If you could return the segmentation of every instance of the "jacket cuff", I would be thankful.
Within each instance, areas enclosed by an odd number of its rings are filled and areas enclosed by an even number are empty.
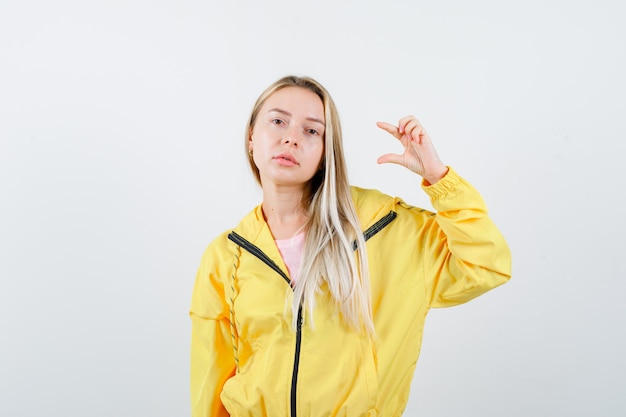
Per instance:
[[[448,171],[445,176],[438,181],[434,184],[430,185],[424,178],[421,184],[422,188],[429,196],[432,200],[436,200],[445,197],[449,193],[455,190],[462,181],[461,177],[457,174],[455,170],[448,166]]]

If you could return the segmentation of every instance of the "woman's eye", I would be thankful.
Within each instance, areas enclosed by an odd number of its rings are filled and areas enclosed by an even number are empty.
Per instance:
[[[283,123],[284,122],[280,119],[272,119],[272,123],[276,125],[279,125]]]
[[[313,129],[309,129],[307,130],[310,135],[317,135],[319,134],[317,130]]]

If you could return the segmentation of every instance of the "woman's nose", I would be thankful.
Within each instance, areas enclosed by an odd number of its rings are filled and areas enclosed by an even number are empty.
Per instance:
[[[296,147],[298,146],[299,142],[298,136],[296,132],[292,129],[289,129],[285,134],[283,137],[283,143],[286,144]]]

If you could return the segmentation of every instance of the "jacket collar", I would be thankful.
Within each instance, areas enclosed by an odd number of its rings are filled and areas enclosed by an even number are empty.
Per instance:
[[[352,198],[358,214],[363,232],[386,215],[393,209],[397,199],[395,199],[376,190],[370,190],[352,186],[351,189]],[[243,218],[233,231],[244,237],[249,241],[260,248],[268,255],[274,259],[281,259],[268,225],[264,217],[261,204],[259,204]]]

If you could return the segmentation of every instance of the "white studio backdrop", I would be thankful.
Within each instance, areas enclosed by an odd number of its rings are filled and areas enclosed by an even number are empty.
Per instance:
[[[626,414],[624,267],[624,192],[626,33],[620,1],[380,1],[130,1],[0,1],[0,417],[75,416],[187,416],[190,321],[187,314],[195,272],[205,246],[258,203],[261,195],[245,165],[243,129],[255,97],[270,83],[285,74],[310,75],[322,82],[333,94],[342,118],[352,183],[381,190],[430,209],[416,177],[397,166],[377,166],[376,157],[399,147],[374,125],[379,120],[395,122],[404,115],[415,114],[430,133],[441,157],[480,190],[512,249],[514,264],[512,282],[463,306],[430,312],[406,416],[621,416]]]

